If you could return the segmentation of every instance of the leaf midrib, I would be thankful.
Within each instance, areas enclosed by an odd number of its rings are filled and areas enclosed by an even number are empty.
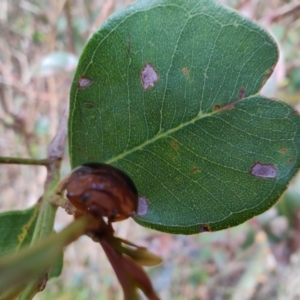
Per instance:
[[[194,123],[199,120],[213,115],[218,112],[220,112],[220,110],[213,112],[204,114],[201,110],[196,117],[187,122],[183,123],[176,127],[170,129],[164,132],[160,132],[152,138],[147,140],[139,145],[131,149],[120,154],[105,161],[105,163],[110,164],[111,164],[120,160],[126,156],[127,156],[137,151],[141,150],[147,146],[151,144],[156,142],[156,141],[169,136],[178,131],[189,125]]]

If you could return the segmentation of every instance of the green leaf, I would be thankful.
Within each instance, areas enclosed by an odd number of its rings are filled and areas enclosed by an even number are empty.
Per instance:
[[[59,277],[61,274],[63,268],[64,258],[64,254],[62,251],[61,254],[58,258],[54,263],[54,264],[51,269],[49,273],[49,278]]]
[[[17,251],[26,245],[30,244],[32,240],[36,223],[37,218],[40,210],[40,203],[38,203],[32,207],[25,210],[4,212],[0,214],[0,256],[8,253]],[[50,273],[50,278],[59,276],[61,272],[63,264],[63,253],[55,263]]]
[[[87,225],[90,220],[88,217],[82,217],[72,223],[59,233],[54,233],[46,238],[29,247],[26,247],[15,253],[11,253],[3,256],[0,259],[0,299],[14,299],[24,288],[28,284],[33,280],[43,276],[49,269],[53,263],[58,260],[65,246],[66,246],[81,236],[85,232]]]
[[[298,214],[300,210],[300,194],[298,190],[294,189],[289,189],[283,196],[280,202],[278,203],[277,208],[279,214],[285,216],[289,222],[290,226],[294,228],[295,219],[299,218],[298,217]]]
[[[272,38],[262,29],[248,20],[210,0],[141,0],[110,18],[88,42],[81,56],[71,89],[69,129],[69,141],[72,168],[87,162],[105,162],[113,165],[128,173],[136,183],[140,196],[141,204],[135,220],[142,225],[166,232],[188,234],[222,229],[237,225],[270,208],[279,198],[299,168],[300,122],[298,114],[287,104],[262,97],[257,93],[271,74],[278,59],[278,49]]]
[[[1,235],[0,244],[0,255],[19,250],[23,246],[30,243],[32,239],[37,218],[40,208],[40,203],[32,207],[22,211],[13,211],[5,212],[0,214],[0,237]]]

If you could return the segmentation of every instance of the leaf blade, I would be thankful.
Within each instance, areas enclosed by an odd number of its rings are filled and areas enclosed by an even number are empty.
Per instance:
[[[140,194],[148,203],[147,212],[134,219],[142,225],[166,232],[189,234],[205,231],[218,230],[236,225],[264,211],[276,202],[300,166],[300,160],[296,149],[299,145],[299,118],[289,106],[256,95],[272,72],[278,58],[278,49],[272,38],[258,26],[211,1],[178,1],[161,0],[157,1],[139,1],[128,9],[111,18],[89,41],[81,57],[71,90],[71,114],[69,122],[71,163],[73,167],[88,162],[94,161],[110,163],[128,173],[137,185]],[[89,78],[89,85],[83,88],[77,84],[83,78]],[[263,170],[270,172],[261,179]],[[280,153],[281,149],[289,149],[285,154]]]
[[[12,294],[9,295],[17,295],[14,293],[20,293],[22,289],[30,282],[47,272],[51,266],[61,255],[63,248],[79,237],[85,232],[87,225],[90,220],[88,217],[84,217],[73,222],[59,233],[54,233],[50,236],[44,239],[39,241],[31,247],[27,247],[18,252],[7,254],[1,257],[0,262],[0,275],[1,279],[0,284],[0,295],[5,294],[8,298],[13,296],[6,295],[5,292],[8,291]]]
[[[0,255],[10,252],[19,250],[24,244],[30,243],[32,237],[37,216],[40,208],[40,203],[32,207],[22,211],[11,211],[0,214],[0,234],[1,238],[0,249]]]

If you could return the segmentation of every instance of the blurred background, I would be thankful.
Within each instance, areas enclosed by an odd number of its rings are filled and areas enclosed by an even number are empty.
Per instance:
[[[73,74],[79,57],[85,43],[90,36],[110,14],[130,4],[132,0],[0,0],[0,156],[45,158],[48,144],[54,136],[61,116],[66,106]],[[116,225],[117,234],[149,249],[163,257],[164,264],[148,270],[155,287],[162,299],[186,300],[251,299],[300,299],[300,179],[296,178],[278,205],[262,215],[234,228],[220,232],[190,236],[174,236],[143,228],[130,220]],[[261,93],[267,96],[279,98],[300,109],[300,1],[276,0],[271,1],[251,0],[220,0],[221,3],[237,10],[242,14],[259,23],[271,33],[280,45],[281,57],[273,75]],[[54,299],[66,300],[71,299],[122,299],[121,289],[101,249],[87,238],[83,237],[66,249],[64,269],[60,277],[49,281],[46,290],[34,298],[39,300]],[[35,203],[42,193],[46,172],[43,167],[0,165],[0,188],[1,192],[0,211],[25,208]],[[56,229],[60,229],[72,219],[62,210],[58,211]],[[67,150],[62,171],[64,177],[70,170]]]

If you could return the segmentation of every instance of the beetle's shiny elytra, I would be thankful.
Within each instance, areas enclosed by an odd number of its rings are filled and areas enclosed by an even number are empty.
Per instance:
[[[61,190],[66,190],[66,196],[71,203],[81,212],[88,212],[96,216],[108,217],[109,221],[121,221],[131,216],[136,212],[138,203],[138,192],[133,182],[128,175],[114,167],[103,163],[89,163],[76,168],[61,184]]]

